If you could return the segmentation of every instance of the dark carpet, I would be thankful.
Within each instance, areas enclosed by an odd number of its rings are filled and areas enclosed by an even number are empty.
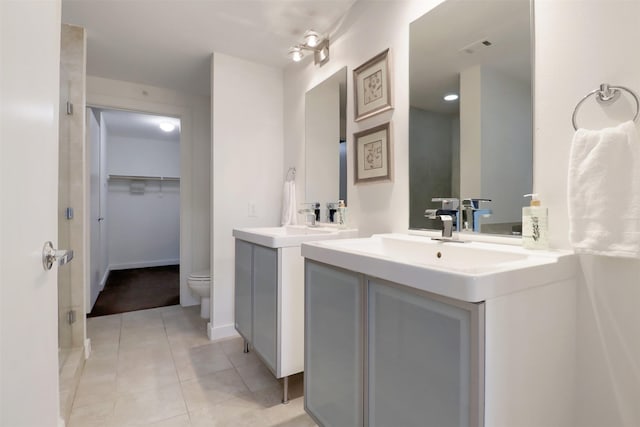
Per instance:
[[[165,266],[111,271],[108,277],[104,288],[99,295],[91,312],[87,317],[94,317],[179,304],[179,265]]]

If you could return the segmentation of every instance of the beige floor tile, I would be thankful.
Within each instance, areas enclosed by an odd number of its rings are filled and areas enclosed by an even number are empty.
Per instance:
[[[249,353],[244,353],[244,342],[242,338],[234,338],[220,342],[226,355],[234,366],[236,367],[248,365],[259,365],[263,363],[260,360],[252,349]]]
[[[110,427],[111,425],[115,406],[114,402],[103,402],[85,406],[78,408],[73,407],[70,417],[68,427]]]
[[[121,326],[122,318],[122,314],[115,314],[113,315],[101,316],[97,317],[87,318],[86,324],[87,330],[87,334],[98,333],[105,330],[119,330]]]
[[[253,392],[265,389],[276,387],[280,384],[278,381],[270,371],[262,364],[257,364],[253,365],[244,365],[236,367],[238,373],[249,389]]]
[[[143,344],[124,346],[121,347],[118,355],[118,369],[138,366],[144,364],[152,363],[157,361],[160,362],[168,361],[172,358],[170,345],[166,339],[159,339],[156,341],[148,341]]]
[[[173,360],[168,360],[163,362],[142,362],[136,367],[126,370],[118,370],[116,381],[116,389],[118,393],[129,392],[141,392],[150,389],[155,389],[162,386],[173,384],[177,384],[179,380]]]
[[[205,409],[208,407],[216,405],[236,397],[239,397],[253,401],[251,394],[239,375],[233,368],[228,370],[223,371],[186,381],[182,383],[182,387],[183,395],[189,411],[195,411]]]
[[[233,368],[233,366],[226,356],[219,344],[215,343],[211,343],[206,345],[188,348],[177,348],[172,351],[176,368],[180,381],[183,381],[221,371]]]
[[[191,423],[188,414],[184,414],[177,417],[172,417],[172,418],[148,424],[149,427],[190,427]]]
[[[195,331],[171,333],[172,332],[167,331],[168,337],[169,342],[172,348],[188,348],[200,346],[205,345],[211,343],[205,331]]]
[[[299,422],[301,426],[312,426],[316,424],[313,421],[306,413],[304,409],[304,401],[302,397],[290,400],[288,404],[283,404],[275,405],[265,409],[263,413],[273,425],[283,425],[292,426]]]
[[[139,425],[143,425],[161,421],[186,414],[186,407],[179,384],[174,384],[147,390],[143,392],[121,394],[116,401],[113,413],[112,426]]]
[[[190,411],[191,422],[193,427],[234,427],[249,426],[253,427],[262,426],[270,422],[261,412],[261,408],[247,394],[247,398],[233,398],[219,404],[210,406],[196,411]]]
[[[152,328],[137,328],[123,329],[121,333],[120,342],[120,348],[125,351],[139,348],[147,346],[155,346],[162,343],[168,343],[166,333],[163,327],[156,327]]]
[[[73,406],[74,410],[81,407],[93,405],[101,403],[114,403],[117,397],[117,392],[115,374],[111,380],[96,381],[90,382],[84,381],[79,384],[74,397]]]

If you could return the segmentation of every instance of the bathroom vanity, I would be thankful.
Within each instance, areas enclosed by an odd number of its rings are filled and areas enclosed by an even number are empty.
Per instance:
[[[576,351],[572,336],[575,324],[576,259],[569,253],[527,251],[519,247],[476,242],[464,243],[439,242],[423,236],[388,234],[367,238],[302,244],[302,253],[305,258],[305,408],[320,426],[443,426],[562,425],[563,415],[572,407],[565,391],[572,383],[571,364]]]
[[[233,235],[236,239],[235,248],[235,328],[245,341],[245,352],[251,347],[277,378],[284,378],[285,389],[282,403],[287,403],[287,376],[304,371],[304,276],[303,259],[300,252],[301,243],[307,241],[355,237],[358,230],[345,230],[334,227],[320,227],[288,226],[281,227],[247,228],[233,230]]]

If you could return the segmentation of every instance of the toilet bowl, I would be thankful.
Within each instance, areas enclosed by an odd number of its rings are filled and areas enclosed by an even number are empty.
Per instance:
[[[192,273],[188,276],[187,281],[189,287],[193,293],[201,298],[201,309],[200,314],[202,318],[207,319],[210,317],[210,297],[211,289],[210,285],[211,281],[210,271],[201,271]]]

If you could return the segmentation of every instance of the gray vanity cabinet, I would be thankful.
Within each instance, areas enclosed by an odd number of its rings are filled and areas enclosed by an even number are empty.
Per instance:
[[[363,373],[364,369],[363,350],[363,292],[364,288],[361,275],[346,271],[307,261],[305,265],[305,407],[321,426],[354,427],[363,425]]]
[[[305,314],[306,340],[305,373],[305,407],[322,427],[358,426],[482,427],[483,423],[483,406],[484,304],[465,303],[307,260],[305,288],[306,294]]]
[[[278,254],[277,249],[268,248],[254,244],[253,255],[253,338],[252,343],[254,348],[273,372],[277,371],[276,349],[277,345],[277,308],[278,286]]]
[[[249,342],[253,341],[252,328],[252,248],[252,244],[240,240],[236,240],[235,251],[235,329]]]
[[[390,426],[416,427],[479,426],[482,420],[478,402],[481,398],[479,384],[480,349],[483,333],[480,323],[483,304],[465,303],[414,290],[407,287],[373,279],[367,279],[367,362],[368,396],[366,408],[369,426],[385,427]]]

